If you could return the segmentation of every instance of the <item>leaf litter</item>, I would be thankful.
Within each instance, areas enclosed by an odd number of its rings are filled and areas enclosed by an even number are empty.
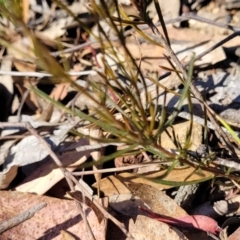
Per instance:
[[[196,239],[196,228],[201,239],[235,239],[237,227],[230,230],[231,223],[224,224],[222,231],[219,219],[230,220],[239,215],[239,162],[235,159],[239,157],[238,86],[239,60],[237,36],[240,6],[228,1],[182,1],[178,0],[164,1],[149,1],[149,6],[144,6],[143,1],[118,1],[118,9],[108,1],[74,1],[70,2],[48,1],[24,1],[20,9],[15,2],[11,10],[4,0],[0,8],[1,50],[0,88],[1,108],[1,170],[0,175],[1,201],[0,228],[15,215],[19,225],[14,227],[8,226],[1,237],[5,239],[110,239],[115,229],[107,226],[110,220],[123,232],[113,239]],[[46,202],[47,206],[36,212],[34,216],[22,223],[17,216],[41,202]],[[161,41],[161,34],[172,42],[173,55]],[[160,26],[156,32],[155,25],[159,26],[162,11],[167,28],[167,34]],[[54,197],[54,185],[63,189],[62,196]],[[211,116],[221,122],[225,127],[219,129]],[[187,67],[188,72],[179,70],[179,63]],[[197,91],[202,92],[203,100],[196,95]],[[196,60],[191,64],[193,51]],[[205,151],[198,151],[203,143]],[[175,196],[182,197],[177,204]],[[193,184],[197,189],[191,193]],[[209,106],[219,115],[212,113]],[[175,53],[180,61],[175,61]],[[32,126],[23,124],[28,121]],[[102,202],[104,209],[97,203]],[[229,132],[225,137],[222,132]],[[11,22],[5,19],[10,16]],[[75,200],[70,199],[66,192]],[[191,84],[196,86],[196,92]],[[121,215],[122,222],[118,220]]]

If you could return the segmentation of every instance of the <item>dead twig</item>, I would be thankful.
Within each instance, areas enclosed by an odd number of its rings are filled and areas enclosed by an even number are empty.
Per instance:
[[[53,75],[48,73],[40,72],[26,72],[10,71],[6,71],[0,70],[0,75],[18,76],[27,77],[40,77],[38,78],[47,77],[52,77]],[[76,72],[72,71],[68,72],[69,76],[82,76],[92,74],[94,74],[98,73],[94,70],[85,70],[87,71]],[[102,69],[98,69],[98,72],[102,71]]]
[[[90,199],[92,199],[93,202],[103,214],[105,218],[106,218],[112,221],[115,225],[119,227],[126,236],[131,238],[132,237],[130,233],[127,230],[124,225],[115,218],[110,214],[107,211],[95,198],[91,196],[88,192],[76,179],[72,174],[72,173],[67,171],[66,173],[69,177],[80,189],[85,195],[87,197]]]
[[[32,207],[26,211],[23,212],[19,214],[18,215],[11,218],[0,223],[0,233],[2,233],[16,226],[33,217],[35,213],[45,207],[47,204],[44,202]]]
[[[151,165],[151,166],[154,165],[164,164],[164,162],[153,162],[155,163],[150,163],[136,164],[128,166],[126,166],[115,168],[102,169],[96,170],[87,171],[79,172],[73,172],[72,175],[77,176],[89,175],[97,173],[104,173],[115,172],[122,171],[133,170],[133,169],[145,167]]]
[[[217,158],[212,161],[214,163],[212,164],[220,165],[234,169],[238,171],[240,171],[240,164],[238,160],[228,159],[226,159],[220,158],[219,157]]]

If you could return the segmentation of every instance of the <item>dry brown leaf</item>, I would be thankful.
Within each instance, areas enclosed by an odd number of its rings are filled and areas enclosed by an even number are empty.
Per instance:
[[[50,95],[50,97],[57,101],[59,100],[63,100],[67,95],[69,83],[61,83],[57,85],[56,86],[52,91]]]
[[[106,177],[108,178],[101,179],[100,186],[100,191],[105,195],[103,196],[107,196],[109,200],[109,204],[112,208],[126,216],[135,216],[138,212],[138,206],[144,206],[144,202],[140,199],[137,197],[135,197],[125,184],[120,181],[117,177],[112,175],[113,176]],[[94,186],[93,187],[97,188],[97,183],[96,183],[92,185]]]
[[[166,224],[147,217],[139,215],[134,224],[133,220],[130,220],[129,228],[129,232],[132,234],[135,239],[140,240],[187,240],[188,238],[182,233],[178,230]],[[129,237],[128,240],[130,240]]]
[[[51,118],[54,108],[54,106],[38,95],[32,91],[31,90],[27,96],[26,95],[25,101],[25,105],[26,103],[28,107],[35,112],[38,119],[44,121],[49,121]],[[22,96],[24,96],[24,93],[31,87],[30,84],[31,80],[28,80],[30,79],[24,77],[21,81],[15,82],[15,84],[19,91]],[[35,83],[35,80],[33,80],[33,83]]]
[[[11,166],[8,170],[3,173],[0,174],[0,189],[6,189],[17,175],[18,171],[18,166]]]
[[[84,69],[84,68],[83,64],[79,63],[76,63],[73,67],[73,68],[70,72],[72,71],[77,72],[83,71]],[[70,76],[73,81],[76,81],[78,78],[78,76]]]
[[[0,194],[0,222],[10,218],[36,205],[41,202],[46,202],[47,206],[35,214],[32,218],[13,228],[5,232],[1,235],[1,239],[21,240],[44,239],[49,240],[47,239],[61,240],[61,230],[67,231],[73,235],[80,237],[83,239],[88,240],[89,238],[83,221],[77,210],[75,202],[71,200],[66,200],[47,197],[24,193],[15,192],[1,191]],[[83,205],[86,216],[96,239],[105,239],[106,224],[105,220],[99,225],[97,218],[91,209]]]
[[[132,42],[129,42],[126,44],[132,55],[137,61],[138,66],[140,63],[140,58],[141,60],[141,68],[144,72],[148,71],[153,72],[163,73],[164,72],[159,66],[159,65],[164,64],[166,65],[166,63],[163,59],[163,53],[165,52],[164,48],[154,45],[150,43],[145,43],[145,42],[139,45],[136,41]],[[122,50],[124,54],[124,50],[120,48],[119,48],[121,52]]]
[[[35,193],[40,195],[45,193],[46,192],[59,181],[64,177],[62,172],[61,171],[51,159],[49,159],[49,160],[34,171],[25,179],[23,183],[22,183],[17,187],[16,188],[17,191],[24,192],[28,192]],[[66,168],[70,171],[73,171],[81,164],[87,160],[87,159],[90,155],[90,151],[81,152],[77,152],[73,151],[71,152],[67,152],[63,153],[58,156],[63,165],[70,168]],[[80,145],[86,145],[87,141],[83,139],[82,139],[77,143]]]
[[[101,180],[100,189],[103,194],[109,198],[109,203],[112,208],[125,215],[133,216],[140,212],[138,210],[138,206],[143,206],[147,204],[151,209],[155,209],[157,213],[165,214],[171,216],[185,216],[186,212],[178,206],[174,200],[172,200],[162,192],[157,189],[152,187],[148,185],[136,184],[130,184],[132,187],[129,186],[129,184],[125,185],[117,176],[110,176]],[[96,187],[97,185],[96,183],[92,186]]]
[[[161,182],[157,183],[156,180],[157,178],[161,177],[162,180],[168,181],[181,182],[185,180],[187,175],[188,177],[191,173],[192,175],[188,179],[188,181],[193,181],[201,179],[203,176],[201,175],[196,174],[192,174],[193,172],[195,169],[191,167],[183,169],[176,170],[178,169],[173,170],[164,178],[162,178],[162,175],[166,174],[166,170],[158,171],[152,173],[142,174],[142,178],[139,176],[133,173],[126,173],[128,172],[118,174],[118,175],[106,177],[101,180],[100,189],[105,195],[106,196],[116,195],[121,193],[122,194],[128,194],[132,192],[126,187],[126,184],[131,183],[140,183],[152,186],[160,190],[172,188],[172,186],[162,184]],[[210,177],[214,175],[213,174],[209,172],[205,171],[201,171],[205,178],[206,177]],[[96,187],[96,184],[93,184],[94,187]],[[147,179],[143,177],[147,177],[149,179]],[[153,181],[150,180],[153,179]]]
[[[154,187],[144,184],[129,183],[128,186],[133,193],[141,199],[150,207],[152,211],[160,214],[169,216],[176,217],[186,216],[187,214],[175,201],[166,195],[166,193]]]
[[[197,55],[201,54],[202,52],[206,51],[216,44],[217,44],[218,41],[210,41],[206,43],[198,44],[191,42],[180,43],[172,44],[173,51],[180,54],[177,54],[178,58],[180,59],[184,58],[185,62],[191,60],[193,52]],[[199,60],[195,61],[195,65],[197,66],[201,66],[211,64],[215,64],[218,62],[224,61],[226,59],[226,55],[223,48],[220,46],[207,54],[204,56]]]
[[[190,122],[188,121],[185,122],[173,125],[172,126],[167,128],[167,130],[169,133],[171,137],[176,136],[182,146],[184,146],[185,141],[186,143],[187,134],[187,130],[188,130],[190,126]],[[202,127],[199,123],[195,122],[193,122],[192,132],[191,137],[191,144],[189,148],[189,150],[196,151],[197,148],[201,145],[202,141]],[[176,147],[173,142],[170,138],[166,132],[163,132],[161,136],[161,146],[165,148],[176,149]]]
[[[79,59],[81,59],[85,57],[87,55],[92,53],[92,50],[88,47],[89,48],[84,48],[80,54],[79,55]]]
[[[127,187],[117,176],[111,175],[111,176],[101,179],[100,186],[100,191],[104,193],[104,195],[109,197],[113,195],[126,194],[131,194],[131,192]],[[95,183],[94,182],[93,187],[97,188],[97,184]]]
[[[154,58],[155,60],[155,65],[156,63],[159,69],[159,63],[157,64],[156,58],[159,58],[163,56],[163,54],[165,51],[164,49],[158,46],[154,46],[153,44],[146,42],[147,43],[142,43],[140,46],[135,43],[127,43],[127,45],[129,49],[133,55],[134,58],[138,58],[139,60],[142,56],[143,60],[145,58]]]
[[[54,108],[54,106],[41,97],[40,97],[35,93],[32,91],[31,90],[27,96],[26,96],[25,100],[25,104],[39,116],[39,120],[45,121],[49,121],[50,117],[51,118]],[[15,84],[19,91],[22,96],[24,96],[24,93],[31,87],[32,87],[31,83],[35,84],[36,82],[34,78],[27,78],[23,77],[25,78],[14,78],[15,80]]]
[[[100,186],[100,190],[104,195],[108,197],[110,207],[117,211],[126,216],[134,216],[139,213],[138,207],[140,206],[144,207],[145,206],[143,201],[137,197],[135,197],[127,186],[123,183],[115,176],[111,175],[113,176],[106,177],[108,178],[101,179]],[[93,187],[97,188],[97,183],[93,183]]]
[[[10,57],[13,57],[13,63],[16,69],[21,72],[34,72],[36,69],[36,60],[35,55],[33,49],[33,44],[31,39],[26,37],[23,38],[19,35],[15,35],[17,36],[12,37],[11,41],[12,41],[7,50]],[[15,84],[17,87],[22,96],[26,91],[26,89],[29,84],[29,78],[18,77],[14,77]],[[39,109],[39,104],[38,100],[32,90],[25,100],[25,102],[34,112],[38,107]]]
[[[19,60],[12,61],[17,70],[21,72],[32,72],[36,70],[35,57],[35,55],[33,49],[33,44],[31,39],[26,37],[22,38],[19,34],[19,36],[15,38],[15,39],[8,48],[8,55],[13,57],[14,58]]]
[[[47,28],[43,31],[41,31],[41,36],[44,36],[46,38],[50,38],[48,39],[55,40],[57,38],[61,37],[66,31],[66,30],[65,26],[71,23],[72,23],[73,19],[71,16],[70,16],[63,18],[58,18],[60,19],[56,20],[50,24],[48,28]]]

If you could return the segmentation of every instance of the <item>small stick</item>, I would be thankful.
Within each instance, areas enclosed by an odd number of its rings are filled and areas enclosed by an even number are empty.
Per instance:
[[[103,214],[105,218],[106,218],[112,221],[115,225],[119,227],[126,236],[131,238],[132,237],[130,233],[127,230],[124,225],[110,214],[107,211],[95,198],[91,196],[85,188],[76,180],[72,174],[72,173],[67,171],[66,173],[72,180],[81,190],[84,195],[93,201],[93,202],[99,209]]]
[[[52,77],[53,75],[48,73],[42,72],[24,72],[12,71],[8,71],[0,70],[0,75],[20,76],[25,77],[40,77],[38,78],[47,77]],[[92,74],[96,74],[97,72],[97,71],[93,70],[88,70],[84,71],[77,72],[71,71],[66,73],[70,76],[82,76]],[[98,72],[103,71],[102,70],[102,69],[98,69]]]
[[[33,217],[35,213],[43,208],[47,205],[45,202],[44,202],[32,207],[26,211],[23,212],[18,215],[11,218],[0,223],[0,233],[2,233],[16,226],[29,219]]]
[[[128,166],[126,166],[115,168],[101,169],[97,170],[93,170],[81,172],[72,172],[72,175],[77,176],[90,175],[96,173],[102,173],[115,172],[120,171],[133,170],[133,169],[145,167],[151,165],[151,166],[153,165],[157,165],[164,164],[164,162],[155,162],[153,163],[136,164]]]

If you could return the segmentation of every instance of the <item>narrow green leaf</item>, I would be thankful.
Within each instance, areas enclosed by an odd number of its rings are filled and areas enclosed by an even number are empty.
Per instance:
[[[207,181],[213,178],[215,176],[213,175],[210,176],[196,180],[188,181],[184,181],[180,182],[179,180],[179,182],[166,180],[160,179],[150,179],[154,182],[170,186],[178,187],[179,186],[191,185],[196,184]]]

